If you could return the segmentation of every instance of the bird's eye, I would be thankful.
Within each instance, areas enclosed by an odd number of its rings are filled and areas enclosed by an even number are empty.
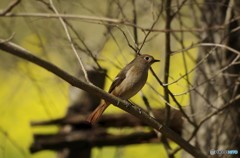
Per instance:
[[[147,55],[146,57],[143,58],[148,61],[150,59]]]

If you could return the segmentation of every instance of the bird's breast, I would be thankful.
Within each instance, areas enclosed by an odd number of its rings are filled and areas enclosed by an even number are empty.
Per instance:
[[[130,98],[135,95],[138,91],[140,91],[145,84],[148,76],[148,72],[147,70],[143,70],[133,66],[127,71],[125,79],[123,80],[121,84],[114,89],[113,94],[125,100],[129,99]]]

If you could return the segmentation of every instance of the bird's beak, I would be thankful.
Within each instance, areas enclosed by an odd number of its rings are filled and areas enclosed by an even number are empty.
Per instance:
[[[160,62],[160,60],[158,60],[154,59],[153,62],[153,63],[158,62]]]

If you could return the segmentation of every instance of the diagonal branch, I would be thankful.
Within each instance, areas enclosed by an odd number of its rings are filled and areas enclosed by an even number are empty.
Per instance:
[[[4,9],[4,10],[0,12],[0,15],[3,16],[12,11],[21,1],[22,0],[16,0],[12,2],[11,2],[8,7]]]
[[[82,58],[79,56],[77,51],[74,45],[74,43],[72,37],[71,37],[66,24],[65,20],[61,17],[59,17],[59,19],[64,29],[68,40],[75,55],[79,63],[84,74],[85,78],[88,83],[92,83],[89,80],[85,67],[82,61]],[[50,5],[53,10],[55,13],[55,14],[59,15],[59,13],[57,9],[55,7],[52,0],[50,0]]]
[[[70,84],[75,87],[77,87],[88,92],[106,100],[107,101],[115,105],[125,111],[142,120],[148,124],[151,127],[162,133],[162,134],[175,142],[181,147],[195,157],[201,158],[205,158],[208,156],[206,156],[198,149],[190,144],[173,131],[164,125],[160,124],[157,120],[148,115],[144,110],[137,106],[133,105],[126,101],[120,99],[114,96],[113,96],[99,88],[79,80],[75,77],[69,74],[58,67],[34,55],[30,52],[18,45],[11,42],[7,42],[3,40],[0,39],[0,49],[7,53],[17,56],[33,63],[49,71]]]

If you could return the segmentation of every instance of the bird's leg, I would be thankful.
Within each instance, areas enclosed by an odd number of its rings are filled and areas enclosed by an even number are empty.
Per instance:
[[[134,105],[134,103],[129,100],[125,100],[128,102],[127,107],[127,109],[130,105]]]
[[[142,112],[142,108],[138,106],[138,105],[134,103],[129,100],[126,101],[130,104],[128,105],[133,105],[137,107],[138,109],[139,114],[143,113]]]

